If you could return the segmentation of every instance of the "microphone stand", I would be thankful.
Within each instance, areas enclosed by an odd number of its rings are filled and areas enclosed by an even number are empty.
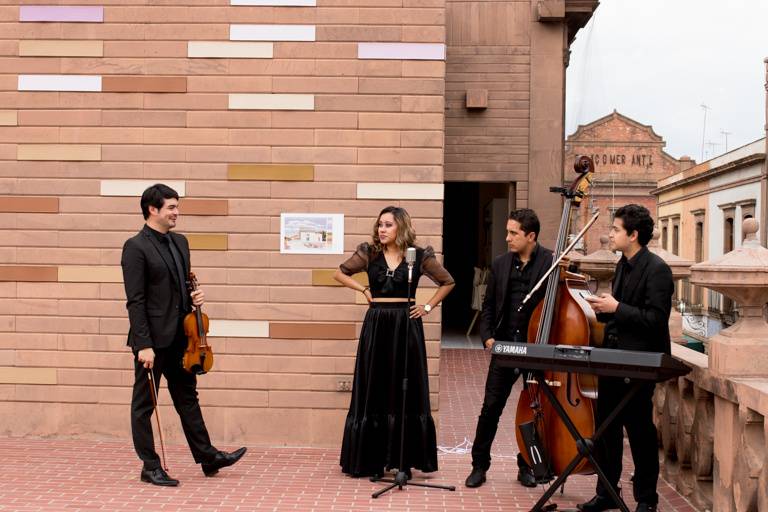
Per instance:
[[[408,357],[409,349],[408,345],[411,322],[410,314],[412,305],[411,292],[412,272],[415,261],[408,261],[408,287],[407,318],[405,338],[405,349],[402,388],[402,403],[400,445],[399,464],[398,471],[394,479],[374,478],[370,480],[374,482],[383,482],[391,484],[372,494],[372,498],[375,499],[396,487],[400,490],[405,486],[409,485],[428,488],[432,488],[455,491],[455,486],[449,486],[434,484],[410,482],[406,471],[404,459],[406,412],[406,403],[408,384]]]

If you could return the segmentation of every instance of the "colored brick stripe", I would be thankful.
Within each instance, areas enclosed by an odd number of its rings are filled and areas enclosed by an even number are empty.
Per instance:
[[[19,144],[17,147],[17,160],[24,160],[55,161],[97,161],[101,160],[101,145],[54,144]]]
[[[269,42],[218,42],[190,41],[188,44],[188,58],[273,58],[273,43]]]
[[[81,92],[98,92],[102,90],[102,77],[95,75],[18,75],[18,91],[58,91]]]
[[[10,265],[0,266],[0,281],[35,282],[54,282],[58,280],[58,268],[54,266],[32,266]]]
[[[187,91],[187,77],[140,76],[105,76],[102,80],[102,92],[164,92],[183,93]]]
[[[208,337],[235,337],[258,338],[265,338],[269,337],[269,322],[263,321],[241,320],[215,320],[211,319],[209,326]]]
[[[314,25],[230,25],[230,40],[271,41],[316,41],[316,33]]]
[[[55,197],[16,196],[0,196],[0,212],[37,213],[55,213],[59,212],[59,199]]]
[[[229,94],[229,109],[236,110],[314,110],[314,95],[308,94]]]
[[[85,282],[108,283],[122,283],[123,279],[121,267],[117,266],[112,267],[100,266],[60,266],[58,269],[58,281],[63,282]]]
[[[184,215],[196,215],[219,216],[224,216],[228,215],[228,201],[226,200],[200,199],[184,198],[180,201],[180,212]]]
[[[19,40],[19,56],[58,56],[81,57],[103,57],[103,41],[77,40]]]
[[[356,333],[354,324],[336,324],[314,323],[270,323],[270,337],[280,339],[353,339],[356,337]]]
[[[444,185],[441,183],[432,184],[416,183],[359,183],[357,186],[357,199],[405,199],[428,200],[443,200]]]
[[[312,286],[342,286],[339,282],[332,278],[337,269],[312,269]],[[368,287],[368,275],[364,272],[359,272],[351,277],[363,285]]]
[[[226,234],[185,234],[189,242],[190,249],[201,250],[227,250],[228,246],[228,238]]]
[[[314,181],[314,165],[289,165],[259,164],[230,164],[228,167],[228,180],[251,180],[274,181]]]
[[[358,43],[358,59],[384,59],[407,60],[445,60],[445,44],[420,43]]]
[[[0,126],[17,126],[18,122],[18,115],[17,111],[0,111]]]
[[[100,184],[100,195],[105,196],[131,196],[140,197],[146,189],[158,182],[155,180],[102,180]],[[164,181],[165,184],[172,188],[178,193],[180,197],[184,197],[186,190],[186,182],[182,181]]]
[[[14,367],[0,367],[0,384],[34,384],[45,385],[57,383],[57,368],[51,368]]]
[[[99,6],[61,6],[39,5],[34,5],[30,6],[20,6],[19,11],[19,20],[22,22],[103,22],[103,7]]]

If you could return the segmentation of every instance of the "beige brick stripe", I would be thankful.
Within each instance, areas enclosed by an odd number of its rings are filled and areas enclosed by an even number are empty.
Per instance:
[[[0,367],[0,384],[57,384],[57,368],[38,368],[16,367]]]

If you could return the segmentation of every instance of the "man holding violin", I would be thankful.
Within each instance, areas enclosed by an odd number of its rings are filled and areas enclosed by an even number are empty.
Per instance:
[[[182,235],[170,232],[177,225],[179,196],[172,188],[162,184],[155,184],[145,190],[141,198],[141,209],[146,223],[140,232],[124,243],[121,260],[130,326],[127,345],[133,349],[135,377],[131,407],[131,424],[134,447],[143,464],[140,480],[162,486],[176,486],[180,482],[167,474],[155,449],[150,419],[154,408],[153,395],[148,377],[150,371],[157,392],[160,376],[165,375],[169,391],[195,462],[201,464],[205,476],[213,476],[222,468],[236,463],[246,452],[244,447],[230,453],[220,451],[212,446],[202,415],[197,395],[196,376],[183,368],[181,362],[187,343],[183,325],[185,314],[204,303],[204,292],[198,289],[190,294],[187,290],[186,282],[190,266],[190,253],[187,239]]]
[[[604,347],[620,349],[670,353],[669,320],[674,283],[670,268],[661,258],[648,250],[647,245],[652,236],[654,222],[647,208],[631,203],[616,210],[609,238],[612,250],[620,251],[622,256],[617,265],[611,294],[604,293],[599,296],[585,297],[597,315],[598,320],[605,323]],[[653,420],[653,396],[655,384],[649,383],[644,385],[606,430],[596,446],[596,458],[607,478],[617,491],[622,468],[623,429],[626,429],[634,464],[633,492],[637,505],[636,512],[655,512],[658,503],[657,484],[659,469],[657,433]],[[601,424],[630,390],[630,385],[620,378],[599,377],[597,411],[597,424]],[[579,510],[586,512],[598,512],[618,508],[600,480],[598,481],[596,497],[578,506]]]
[[[528,324],[533,311],[544,295],[545,288],[541,288],[520,312],[518,308],[524,298],[552,265],[553,259],[552,251],[539,245],[537,239],[540,229],[540,221],[532,209],[519,209],[511,211],[507,224],[507,241],[509,252],[495,258],[492,264],[491,273],[481,311],[480,332],[485,348],[490,350],[496,338],[511,341],[526,341]],[[486,480],[486,474],[491,462],[491,447],[497,431],[499,420],[518,375],[513,368],[502,367],[497,362],[496,356],[492,356],[486,381],[484,399],[477,425],[472,451],[472,471],[465,481],[465,485],[472,488],[481,486]],[[532,470],[520,454],[518,454],[518,482],[527,487],[535,487],[537,483]]]

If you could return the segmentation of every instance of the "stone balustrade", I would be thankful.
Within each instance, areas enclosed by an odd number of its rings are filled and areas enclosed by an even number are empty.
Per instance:
[[[747,238],[742,247],[714,260],[691,266],[691,281],[724,294],[740,302],[744,313],[735,324],[710,338],[709,356],[678,345],[672,347],[672,354],[693,368],[687,376],[658,385],[655,397],[655,418],[660,438],[663,477],[673,485],[699,509],[717,512],[768,512],[768,423],[765,419],[768,414],[768,327],[762,315],[762,308],[768,298],[768,250],[760,246],[756,237],[758,226],[754,219],[747,219],[743,225]]]

